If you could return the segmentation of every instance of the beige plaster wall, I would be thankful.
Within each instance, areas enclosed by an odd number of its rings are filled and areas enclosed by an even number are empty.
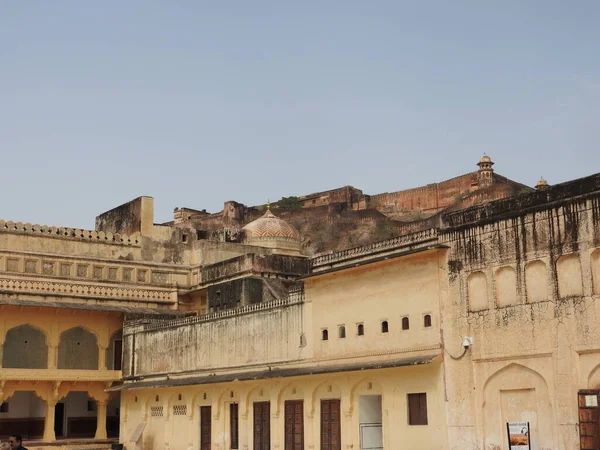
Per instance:
[[[200,433],[199,407],[204,405],[211,406],[212,420],[212,449],[229,449],[230,439],[229,404],[235,401],[239,406],[239,449],[253,449],[253,401],[269,401],[271,412],[271,449],[284,448],[284,405],[286,400],[303,400],[304,412],[304,448],[320,448],[320,403],[322,399],[341,399],[341,447],[359,449],[359,400],[361,395],[382,395],[383,440],[385,448],[397,450],[439,450],[447,448],[445,422],[442,368],[439,362],[426,366],[363,371],[317,376],[306,376],[256,382],[241,382],[172,388],[138,389],[122,393],[122,440],[128,450],[135,448],[133,443],[127,442],[140,422],[148,421],[142,437],[142,446],[145,450],[172,449],[199,449]],[[416,426],[408,425],[407,393],[427,393],[428,425]],[[185,415],[174,415],[175,406],[180,413],[185,408]],[[152,417],[152,411],[163,415]]]
[[[441,272],[441,262],[445,260],[442,251],[430,251],[420,254],[394,259],[307,279],[305,287],[309,324],[309,343],[316,359],[326,359],[350,357],[360,354],[383,352],[388,353],[400,353],[412,350],[440,346],[440,324],[439,307],[440,297],[445,295],[445,290],[440,288],[440,279],[446,274]],[[424,327],[424,315],[431,315],[432,327]],[[409,318],[409,330],[402,330],[402,318]],[[339,326],[345,326],[346,338],[340,338]],[[386,320],[388,324],[388,333],[382,332],[382,324]],[[363,325],[364,335],[358,336],[358,323]],[[328,332],[328,340],[322,340],[325,328]]]

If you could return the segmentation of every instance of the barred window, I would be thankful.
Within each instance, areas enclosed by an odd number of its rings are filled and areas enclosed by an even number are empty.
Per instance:
[[[163,406],[153,406],[155,407],[151,407],[151,416],[154,417],[163,417]]]
[[[173,415],[176,416],[183,416],[187,415],[187,405],[174,405],[173,408]]]

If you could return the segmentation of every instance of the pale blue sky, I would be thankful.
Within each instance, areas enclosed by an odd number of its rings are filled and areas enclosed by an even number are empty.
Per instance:
[[[2,153],[0,219],[91,228],[95,215],[142,194],[156,198],[156,221],[171,220],[173,207],[184,206],[218,212],[224,200],[236,200],[250,205],[350,184],[368,193],[393,191],[439,181],[473,170],[483,151],[494,157],[497,172],[532,186],[542,174],[551,184],[600,172],[600,1],[593,1],[328,1],[54,1],[0,1],[0,148]]]

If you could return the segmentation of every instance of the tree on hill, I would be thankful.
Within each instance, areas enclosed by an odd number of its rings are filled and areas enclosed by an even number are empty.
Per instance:
[[[287,209],[298,209],[302,208],[302,202],[297,198],[299,197],[291,196],[289,197],[283,197],[277,202],[277,206],[278,208]]]

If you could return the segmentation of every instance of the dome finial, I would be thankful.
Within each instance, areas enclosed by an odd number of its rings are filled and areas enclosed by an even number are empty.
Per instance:
[[[270,210],[270,200],[268,200],[266,205],[266,209],[269,210]]]

